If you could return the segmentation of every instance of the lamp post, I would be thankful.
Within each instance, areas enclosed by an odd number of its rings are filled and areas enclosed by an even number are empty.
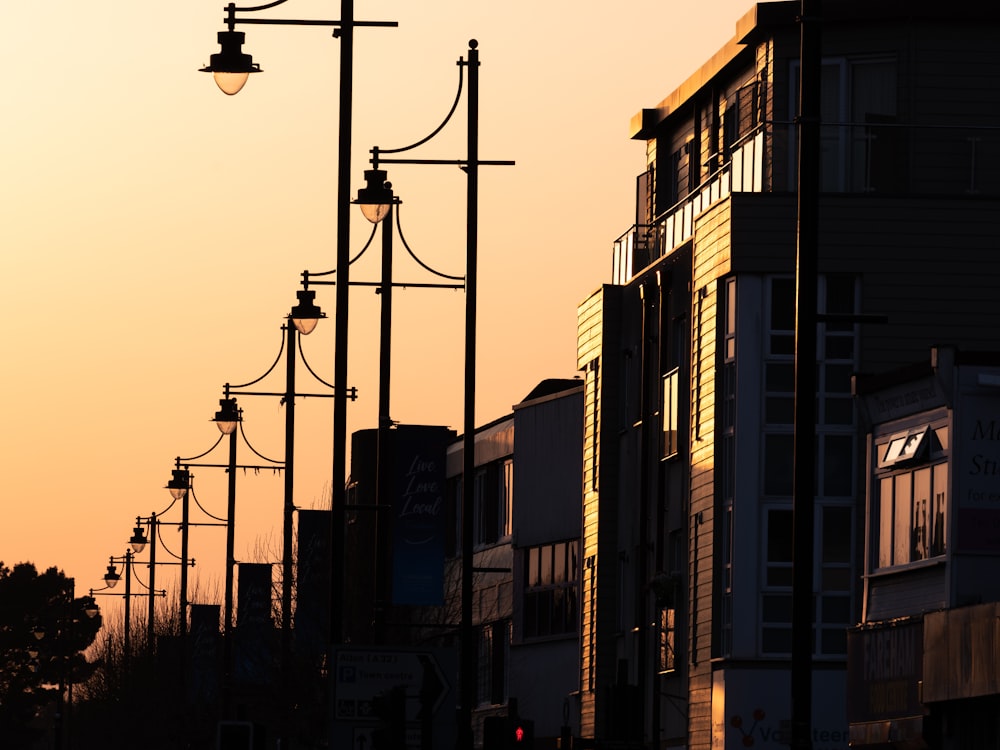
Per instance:
[[[134,554],[130,548],[120,557],[110,556],[104,579],[107,589],[114,589],[121,579],[121,574],[117,572],[116,564],[122,564],[125,572],[125,589],[123,594],[105,593],[99,590],[91,589],[89,593],[90,597],[103,596],[121,596],[125,599],[123,642],[123,671],[127,676],[131,657],[131,597],[136,596],[149,596],[151,609],[154,596],[166,597],[165,590],[157,591],[150,586],[146,586],[147,591],[133,593],[131,589]]]
[[[393,274],[393,220],[399,223],[398,207],[402,202],[393,192],[391,183],[386,180],[386,171],[376,168],[365,171],[366,186],[358,190],[357,203],[366,219],[374,224],[381,224],[381,278],[379,282],[350,282],[354,284],[376,286],[380,297],[379,385],[376,445],[376,508],[384,513],[392,507],[393,499],[388,495],[391,484],[390,435],[393,423],[390,412],[391,388],[391,339],[393,290],[394,286],[457,289],[463,288],[462,283],[431,283],[395,282]],[[384,619],[389,577],[388,570],[389,524],[381,512],[376,514],[375,584],[376,588],[374,640],[380,644],[384,638]],[[461,277],[451,276],[436,271],[419,259],[407,245],[407,249],[424,269],[441,278],[463,281]]]
[[[284,467],[282,462],[261,456],[268,464],[237,464],[237,435],[242,436],[247,443],[242,427],[243,416],[235,398],[231,398],[228,383],[219,407],[212,420],[218,426],[220,437],[212,447],[200,454],[188,458],[176,457],[172,478],[166,486],[173,498],[183,500],[182,541],[182,558],[187,560],[188,526],[226,526],[226,551],[223,656],[223,712],[227,717],[230,712],[232,661],[233,591],[235,533],[236,473],[238,469],[255,471],[264,470],[281,471]],[[217,522],[192,523],[189,517],[189,498],[193,493],[191,467],[224,469],[227,473],[227,516],[223,519],[210,514],[202,508],[203,512]],[[223,464],[200,462],[202,458],[212,453],[225,437],[229,438],[227,462]],[[182,635],[186,635],[186,575],[182,575]],[[256,455],[262,455],[254,449]]]
[[[384,158],[384,154],[400,153],[417,147],[434,137],[447,123],[455,109],[450,112],[440,127],[429,136],[409,146],[390,150],[373,148],[372,165],[376,170],[379,164],[430,164],[459,166],[467,176],[465,350],[463,416],[462,566],[461,607],[461,697],[458,717],[459,747],[469,748],[473,747],[472,710],[476,701],[477,652],[472,609],[473,592],[472,581],[474,570],[473,560],[475,443],[476,343],[478,264],[478,167],[486,165],[513,165],[514,161],[488,161],[479,159],[479,53],[477,40],[470,40],[467,61],[460,58],[458,62],[460,72],[464,66],[469,69],[467,99],[467,157],[456,160],[397,158]]]
[[[297,304],[291,308],[286,324],[282,326],[282,348],[285,354],[285,390],[280,392],[246,390],[251,386],[267,378],[281,359],[280,351],[274,363],[265,373],[248,383],[234,386],[227,383],[224,388],[227,395],[268,396],[281,398],[285,409],[285,428],[282,554],[282,621],[280,641],[280,656],[283,703],[282,738],[287,736],[289,706],[291,702],[291,618],[293,578],[293,529],[295,508],[294,499],[295,405],[297,397],[333,397],[333,393],[297,393],[296,388],[296,363],[298,352],[298,337],[312,332],[325,314],[314,302],[315,292],[305,289],[297,291]]]
[[[189,528],[189,496],[191,477],[188,468],[180,468],[180,461],[178,457],[176,469],[172,470],[172,475],[166,486],[172,498],[182,502],[181,539],[181,561],[187,561],[189,556],[188,542]],[[184,643],[187,631],[187,589],[188,579],[187,566],[182,564],[181,573],[178,622],[180,641]]]
[[[142,554],[148,543],[150,549],[148,565],[149,571],[149,578],[148,587],[150,591],[155,590],[156,572],[156,565],[180,565],[183,569],[189,566],[194,567],[194,561],[181,557],[174,561],[157,560],[157,553],[159,534],[159,526],[163,523],[155,512],[147,517],[137,516],[133,534],[129,541],[130,546],[134,555]],[[154,598],[150,595],[148,612],[147,631],[148,650],[151,655],[155,653],[155,613]],[[181,576],[185,579],[183,588],[186,592],[186,571]],[[146,529],[147,524],[149,529],[149,533],[147,538]],[[173,555],[168,548],[168,554]]]
[[[335,338],[331,531],[331,581],[330,644],[341,641],[343,588],[341,571],[343,564],[343,509],[346,499],[347,405],[348,387],[347,380],[350,242],[350,192],[353,96],[353,60],[354,28],[359,27],[396,27],[397,22],[362,21],[354,20],[354,0],[341,0],[341,18],[335,21],[238,17],[237,13],[252,13],[281,5],[288,0],[277,0],[264,5],[239,8],[233,2],[226,6],[227,32],[220,32],[220,44],[223,48],[202,71],[212,72],[223,91],[233,93],[239,90],[250,74],[261,69],[242,51],[243,35],[234,31],[237,24],[262,24],[334,27],[334,35],[340,41],[338,159],[336,265],[338,278],[343,284],[337,288],[335,311]]]

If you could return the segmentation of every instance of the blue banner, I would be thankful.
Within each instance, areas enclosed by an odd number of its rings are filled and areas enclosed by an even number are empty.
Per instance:
[[[242,684],[265,684],[271,679],[272,649],[273,634],[271,613],[272,595],[271,565],[258,563],[238,563],[237,625],[235,634],[236,660],[234,673],[236,681]]]
[[[451,430],[440,427],[400,425],[393,433],[395,445],[393,515],[392,603],[398,605],[439,605],[443,603],[446,519],[445,496],[446,481],[445,468],[446,445],[455,437]]]

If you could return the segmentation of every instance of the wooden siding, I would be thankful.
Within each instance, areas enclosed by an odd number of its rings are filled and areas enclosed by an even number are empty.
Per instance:
[[[612,683],[616,664],[616,655],[607,634],[614,632],[616,615],[616,563],[617,513],[616,490],[618,474],[617,444],[613,438],[617,427],[617,364],[606,366],[604,354],[608,342],[619,341],[621,288],[606,285],[582,303],[578,310],[578,368],[585,372],[584,396],[582,557],[584,565],[581,586],[581,651],[580,655],[581,715],[581,735],[592,737],[600,733],[597,686]],[[602,553],[606,564],[601,565]]]
[[[924,620],[923,667],[922,700],[926,703],[957,700],[1000,693],[1000,677],[995,667],[1000,650],[1000,602],[990,603],[926,614]]]
[[[870,621],[879,621],[944,608],[947,604],[945,566],[926,567],[870,579],[866,617]]]
[[[730,271],[730,222],[729,201],[722,201],[699,217],[696,226],[692,265],[692,291],[691,414],[689,580],[690,592],[689,655],[689,746],[692,750],[711,747],[712,678],[715,548],[715,438],[717,346],[719,334],[719,305],[717,280]]]

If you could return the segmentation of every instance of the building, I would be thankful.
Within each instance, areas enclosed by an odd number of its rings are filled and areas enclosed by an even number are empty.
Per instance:
[[[579,593],[581,506],[583,385],[581,380],[550,379],[541,382],[504,417],[476,429],[475,448],[473,623],[479,637],[477,703],[473,719],[478,746],[483,740],[484,719],[516,713],[532,722],[537,746],[554,747],[557,737],[577,731],[575,706],[571,705],[579,674]],[[457,439],[448,447],[447,468],[454,533],[446,570],[447,591],[452,592],[445,606],[453,622],[459,620],[461,491],[464,441]]]
[[[796,96],[799,68],[798,1],[755,4],[736,24],[736,36],[659,104],[634,116],[630,135],[646,144],[646,168],[637,178],[635,224],[613,243],[613,278],[579,306],[578,364],[585,377],[579,737],[600,747],[777,748],[787,744],[790,713],[792,427],[796,226]],[[812,728],[814,748],[847,748],[847,630],[864,617],[865,429],[850,387],[853,373],[881,374],[912,362],[941,341],[964,350],[995,349],[1000,313],[995,301],[1000,269],[1000,61],[993,50],[1000,35],[1000,9],[986,2],[966,3],[959,12],[930,2],[844,1],[824,3],[822,22],[822,159],[819,190],[816,519],[814,542],[815,623]],[[866,316],[885,316],[887,323],[868,323]]]
[[[579,669],[579,594],[583,412],[583,382],[578,379],[543,380],[505,416],[477,428],[475,444],[473,624],[478,634],[476,704],[473,718],[477,745],[483,744],[484,719],[516,713],[531,722],[537,747],[553,747],[558,737],[579,732],[572,698],[577,689]],[[461,521],[464,439],[445,427],[396,425],[389,433],[388,446],[392,502],[380,510],[376,501],[378,476],[377,430],[365,430],[353,433],[352,470],[346,530],[345,638],[354,648],[449,650],[457,654],[461,616]],[[418,505],[441,511],[419,527],[436,533],[409,535],[410,540],[434,538],[435,544],[422,544],[418,555],[407,541],[406,493],[413,488],[433,488],[431,499]],[[354,720],[352,726],[374,725],[375,718]],[[457,674],[444,676],[457,695]],[[420,482],[409,481],[416,465],[422,474]],[[418,730],[407,714],[408,728]]]
[[[990,747],[1000,745],[1000,678],[996,662],[1000,598],[1000,355],[935,347],[927,361],[894,372],[857,380],[863,416],[868,425],[864,577],[861,625],[849,633],[848,707],[852,747],[902,746],[943,748]]]

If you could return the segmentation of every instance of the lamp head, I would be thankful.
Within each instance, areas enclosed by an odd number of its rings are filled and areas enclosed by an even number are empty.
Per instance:
[[[314,303],[315,291],[303,289],[296,292],[298,303],[291,310],[289,318],[301,335],[307,335],[314,330],[319,320],[326,317],[325,313]]]
[[[242,417],[235,398],[224,398],[220,400],[220,409],[215,414],[213,420],[217,425],[221,433],[225,435],[230,435],[236,430],[237,424],[241,421]]]
[[[366,186],[358,190],[358,197],[355,203],[359,204],[364,215],[371,223],[378,223],[384,219],[395,200],[390,183],[386,181],[386,171],[377,169],[365,170]]]
[[[234,95],[240,91],[248,79],[250,73],[261,72],[258,64],[253,63],[251,55],[242,52],[242,44],[246,38],[244,32],[230,30],[218,32],[218,39],[221,49],[219,53],[211,55],[209,65],[199,70],[203,72],[211,72],[219,88],[227,95]]]
[[[100,610],[93,596],[88,596],[83,598],[83,612],[90,620],[96,617]]]
[[[185,469],[176,469],[172,471],[172,477],[168,482],[166,487],[175,500],[182,498],[190,487],[190,473]]]
[[[142,552],[146,545],[147,541],[144,528],[141,525],[137,524],[133,534],[129,541],[129,543],[133,551],[137,554]]]
[[[107,588],[114,588],[120,580],[120,575],[117,571],[113,563],[109,563],[107,567],[107,571],[104,578]]]

